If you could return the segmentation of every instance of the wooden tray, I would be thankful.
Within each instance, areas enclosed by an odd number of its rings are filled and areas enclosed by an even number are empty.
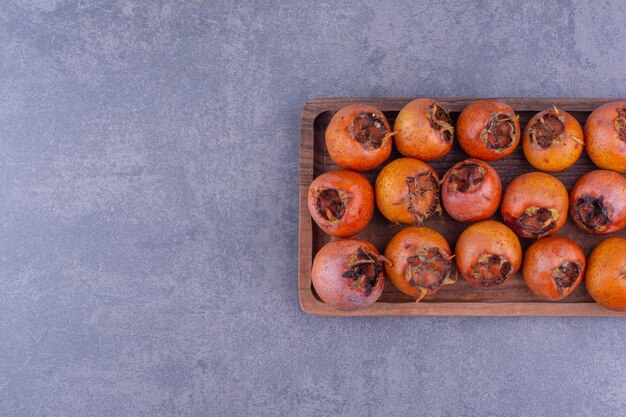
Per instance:
[[[397,290],[390,281],[386,280],[383,294],[375,304],[363,310],[352,312],[339,311],[322,302],[316,294],[311,282],[311,267],[314,256],[323,245],[334,239],[323,232],[311,219],[307,206],[307,195],[312,180],[322,173],[340,168],[332,161],[326,150],[324,136],[328,123],[335,112],[348,104],[361,103],[373,105],[383,111],[392,127],[399,110],[412,99],[405,98],[330,98],[311,100],[304,105],[301,115],[299,234],[299,298],[302,309],[310,314],[333,316],[403,316],[407,315],[464,316],[626,316],[626,313],[613,312],[593,302],[582,283],[566,300],[556,302],[544,301],[530,291],[519,273],[502,285],[492,288],[480,288],[472,285],[460,276],[457,283],[442,288],[418,303]],[[534,114],[554,105],[570,113],[583,125],[590,112],[600,105],[618,99],[535,99],[503,98],[519,115],[522,129]],[[376,208],[371,224],[356,237],[373,243],[382,253],[390,239],[405,226],[397,226],[386,220]],[[535,170],[526,160],[520,145],[513,154],[501,160],[490,162],[500,175],[504,189],[515,176]],[[444,234],[452,249],[458,236],[469,224],[453,220],[444,212],[443,216],[428,219],[424,224]],[[580,245],[587,256],[607,236],[593,236],[582,231],[569,219],[557,235],[569,237]],[[582,175],[597,168],[585,153],[573,167],[553,175],[560,179],[569,190]],[[452,150],[446,156],[428,163],[438,172],[440,179],[452,165],[468,157],[455,141]],[[438,98],[439,103],[450,110],[455,123],[460,111],[475,98]],[[373,183],[380,169],[363,174]],[[524,251],[532,241],[520,238]],[[626,237],[626,229],[611,235]],[[400,156],[394,149],[389,161]],[[499,212],[492,218],[502,222]]]

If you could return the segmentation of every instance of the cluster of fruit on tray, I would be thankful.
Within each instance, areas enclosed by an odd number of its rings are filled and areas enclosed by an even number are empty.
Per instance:
[[[619,173],[626,172],[626,102],[615,102],[600,106],[590,114],[583,129],[573,116],[555,107],[536,114],[521,131],[518,116],[506,103],[492,100],[478,100],[465,107],[454,126],[448,111],[432,99],[421,98],[410,102],[397,115],[393,132],[383,112],[369,105],[352,105],[342,108],[332,117],[325,134],[326,146],[332,160],[344,170],[326,172],[314,179],[309,189],[308,206],[312,218],[323,231],[339,238],[320,248],[312,264],[312,280],[315,290],[325,303],[342,310],[355,310],[371,305],[381,296],[386,275],[398,289],[418,301],[457,279],[451,274],[453,258],[461,275],[471,283],[483,287],[500,285],[522,268],[522,274],[529,288],[540,297],[554,301],[566,297],[585,279],[587,290],[598,303],[615,310],[626,310],[626,239],[617,237],[608,238],[598,245],[587,260],[581,248],[568,238],[553,236],[565,223],[568,213],[579,228],[591,234],[611,234],[626,226],[626,178]],[[521,140],[526,160],[539,171],[559,172],[575,164],[584,149],[600,170],[591,171],[579,179],[569,194],[558,178],[543,172],[532,172],[516,177],[503,192],[499,174],[486,162],[501,159],[514,151]],[[383,257],[371,243],[349,237],[362,231],[372,218],[375,202],[382,215],[393,223],[415,225],[404,229],[391,238]],[[458,221],[475,222],[464,230],[456,242],[454,256],[445,237],[431,228],[420,226],[425,219],[442,211],[440,199],[447,213]],[[461,147],[471,158],[453,165],[440,181],[435,171],[425,162],[441,157],[450,151],[455,135]],[[385,165],[376,178],[375,190],[361,172],[376,169],[388,159],[392,150],[392,141],[403,156]],[[526,251],[522,262],[522,249],[518,237],[537,239]],[[489,219],[499,208],[506,225]]]

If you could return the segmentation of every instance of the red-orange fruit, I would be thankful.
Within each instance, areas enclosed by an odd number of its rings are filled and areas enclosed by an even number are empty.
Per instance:
[[[516,273],[520,269],[522,258],[522,250],[519,240],[513,231],[504,224],[490,220],[486,220],[471,225],[461,234],[456,243],[455,252],[457,268],[464,278],[474,285],[488,287],[499,285],[503,283]]]
[[[586,174],[577,181],[570,193],[570,214],[576,225],[589,233],[602,235],[620,231],[626,224],[626,179],[615,171],[597,170]]]
[[[594,300],[605,307],[613,310],[626,311],[626,239],[618,237],[613,237],[603,241],[594,249],[589,258],[585,279],[587,290]]]
[[[465,152],[472,157],[490,161],[500,159],[512,153],[518,145],[521,137],[519,118],[510,106],[502,102],[491,100],[479,100],[471,103],[461,112],[456,125],[457,138],[460,145]]]
[[[626,101],[606,103],[594,110],[589,116],[585,124],[584,131],[586,146],[586,151],[594,163],[600,168],[622,172],[626,172]]]
[[[531,165],[540,170],[550,172],[558,172],[570,167],[576,163],[582,153],[584,146],[583,130],[578,121],[568,113],[555,107],[536,114],[527,124],[523,133],[522,143],[524,154]]]
[[[430,161],[441,157],[449,152],[452,147],[454,132],[454,128],[448,111],[432,99],[428,98],[420,98],[412,101],[402,108],[397,117],[394,126],[395,134],[393,140],[397,149],[402,155],[419,159],[425,161]]]
[[[308,197],[308,208],[313,219],[324,232],[337,237],[347,237],[358,233],[364,229],[372,218],[374,207],[374,191],[369,181],[361,174],[350,171],[330,171],[318,176],[311,184]]]
[[[434,230],[426,227],[408,227],[395,235],[389,243],[385,252],[385,256],[389,261],[385,266],[387,276],[400,291],[420,301],[424,297],[435,292],[443,285],[455,283],[456,279],[450,277],[452,266],[452,258],[449,246],[444,237]]]
[[[425,219],[437,213],[441,214],[439,180],[436,172],[427,164],[414,158],[401,158],[393,161],[384,167],[376,179],[375,188],[376,203],[383,216],[394,223],[412,224],[421,225]]]
[[[350,311],[364,308],[374,303],[381,295],[384,284],[384,264],[385,260],[371,243],[358,239],[349,238],[332,241],[321,248],[315,256],[312,268],[312,281],[316,292],[324,302],[339,310]]]
[[[556,178],[548,174],[539,172],[533,172],[518,176],[510,182],[503,195],[501,206],[501,211],[503,219],[519,236],[527,238],[539,238],[553,234],[563,226],[567,218],[568,208],[568,193],[564,185]]]
[[[441,186],[441,197],[446,212],[453,218],[459,221],[466,221],[471,222],[484,220],[490,217],[497,211],[502,195],[502,187],[500,178],[496,171],[487,163],[477,159],[468,159],[454,165],[444,176]]]
[[[552,236],[543,239],[539,239],[529,246],[524,255],[522,274],[527,285],[537,296],[550,300],[559,300],[565,298],[579,285],[583,278],[586,264],[584,253],[576,243],[566,238],[556,236]]]
[[[330,156],[336,164],[343,168],[362,172],[375,169],[390,157],[392,147],[390,126],[384,114],[373,106],[356,104],[347,106],[339,110],[332,118],[327,127],[325,135],[326,145]]]

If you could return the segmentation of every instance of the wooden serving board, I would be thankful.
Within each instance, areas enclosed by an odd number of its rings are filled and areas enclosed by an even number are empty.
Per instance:
[[[362,103],[372,105],[383,111],[392,127],[400,109],[412,99],[406,98],[329,98],[311,100],[304,105],[301,115],[299,226],[299,296],[302,309],[310,314],[333,316],[422,316],[626,316],[626,314],[609,310],[595,303],[586,291],[584,282],[567,298],[558,302],[542,300],[530,291],[519,273],[500,286],[489,288],[480,288],[472,285],[459,275],[457,283],[442,287],[439,291],[417,303],[396,289],[390,281],[386,280],[383,294],[375,304],[362,310],[351,312],[339,311],[322,302],[316,294],[311,281],[311,269],[313,258],[319,249],[334,238],[324,233],[311,219],[307,206],[308,189],[313,179],[324,172],[340,169],[329,156],[325,144],[325,130],[333,114],[339,109],[349,104]],[[570,113],[583,125],[590,112],[600,105],[618,99],[503,98],[499,99],[510,105],[520,117],[520,125],[522,129],[533,115],[542,110],[555,106]],[[404,227],[387,221],[376,208],[374,216],[367,228],[355,237],[371,242],[383,253],[390,239]],[[513,154],[498,161],[488,162],[499,172],[504,190],[512,179],[521,174],[535,170],[526,160],[520,145]],[[453,250],[458,236],[469,224],[454,220],[443,211],[443,216],[428,219],[424,225],[432,228],[444,235]],[[587,256],[606,236],[593,236],[582,231],[569,219],[557,235],[570,238],[581,246]],[[596,168],[585,152],[573,167],[553,175],[562,181],[569,191],[582,175]],[[467,158],[455,139],[451,152],[439,159],[429,162],[441,178],[452,165]],[[461,110],[475,98],[438,98],[437,101],[450,110],[455,123]],[[373,184],[380,169],[363,173]],[[524,251],[532,241],[528,239],[520,239]],[[626,237],[626,229],[609,236]],[[401,156],[394,150],[388,162]],[[493,219],[503,221],[498,211]],[[455,265],[452,274],[456,273]]]

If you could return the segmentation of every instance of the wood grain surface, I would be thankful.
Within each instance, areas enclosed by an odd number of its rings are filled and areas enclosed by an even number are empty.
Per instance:
[[[312,220],[307,208],[307,196],[311,181],[323,172],[340,169],[330,158],[325,147],[324,136],[326,126],[335,112],[347,104],[360,103],[373,105],[384,112],[392,126],[399,110],[412,99],[408,98],[326,98],[311,100],[304,105],[301,115],[300,177],[299,192],[299,296],[302,309],[310,314],[337,316],[398,315],[510,316],[626,316],[626,314],[608,310],[593,302],[582,283],[566,300],[555,302],[541,300],[528,289],[520,272],[502,285],[492,288],[480,288],[470,284],[460,276],[456,284],[446,286],[418,303],[397,290],[390,281],[386,279],[384,293],[374,305],[356,312],[345,312],[334,309],[321,301],[312,286],[310,273],[313,258],[319,249],[334,238],[324,233]],[[582,125],[591,111],[600,105],[618,99],[510,98],[498,98],[508,104],[519,114],[521,128],[537,112],[555,106],[572,114]],[[355,237],[371,242],[382,252],[391,238],[404,227],[389,222],[376,209],[373,218],[367,228]],[[513,154],[498,161],[489,162],[499,173],[504,189],[513,178],[527,172],[537,171],[526,161],[520,145]],[[433,228],[445,236],[452,249],[460,233],[470,224],[454,220],[444,212],[443,216],[428,219],[424,225]],[[569,218],[557,235],[570,238],[580,245],[587,256],[607,236],[594,236],[580,231]],[[552,174],[563,182],[569,191],[581,175],[597,168],[584,153],[574,166],[562,172]],[[455,163],[468,158],[455,141],[452,151],[445,156],[429,163],[441,177]],[[475,98],[438,98],[439,103],[450,110],[455,123],[460,111]],[[373,183],[380,169],[363,174]],[[520,239],[524,250],[532,241],[528,239]],[[388,162],[401,156],[394,150]],[[626,229],[612,235],[626,237]],[[502,221],[499,212],[491,218]]]

